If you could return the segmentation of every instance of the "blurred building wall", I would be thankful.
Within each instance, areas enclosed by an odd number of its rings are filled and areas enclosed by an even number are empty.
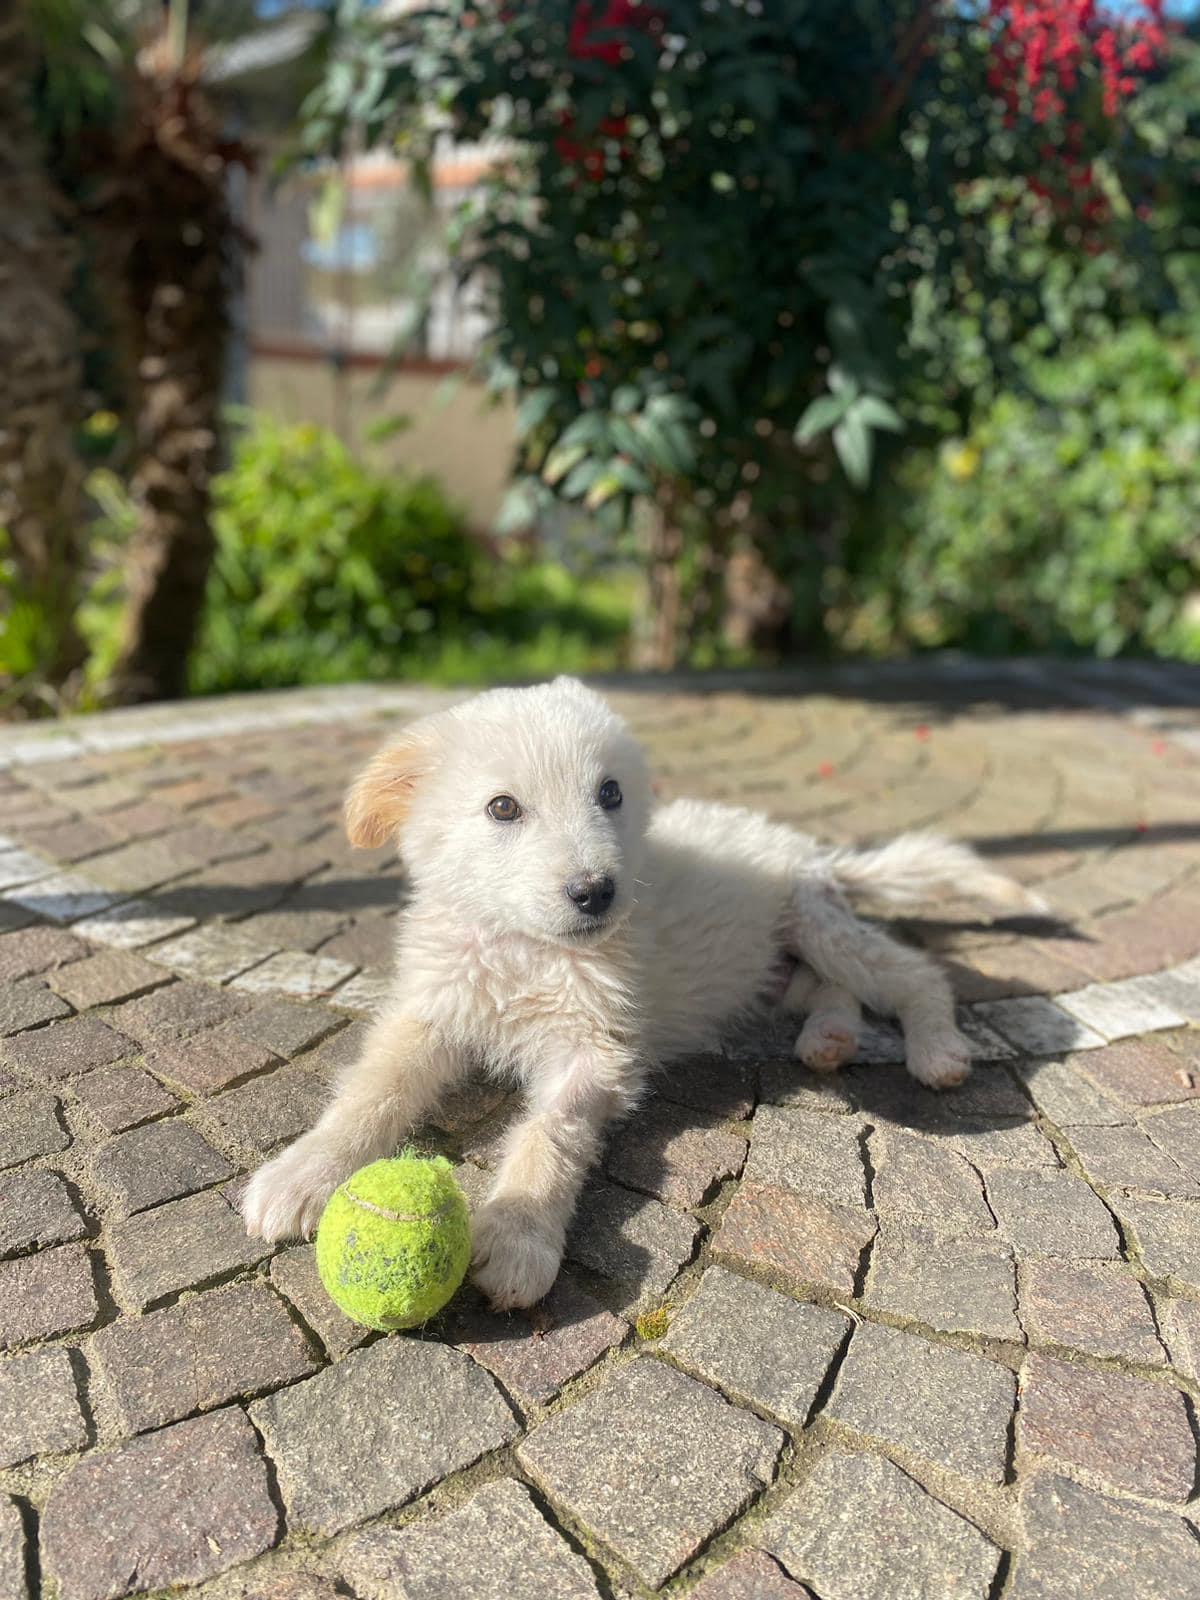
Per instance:
[[[507,484],[514,435],[512,406],[491,404],[480,385],[454,370],[403,367],[388,377],[385,393],[379,395],[379,367],[350,365],[340,376],[331,362],[316,355],[288,356],[254,353],[252,346],[249,374],[250,404],[278,418],[312,422],[336,432],[352,447],[377,464],[436,475],[481,532],[490,529]],[[411,419],[412,426],[381,443],[370,442],[370,427],[399,413]]]
[[[491,528],[507,483],[514,439],[513,407],[492,405],[468,369],[487,330],[477,284],[458,284],[446,258],[441,235],[446,215],[471,189],[487,166],[489,152],[458,149],[435,168],[435,206],[432,212],[413,195],[403,164],[375,153],[341,168],[333,220],[322,216],[330,169],[298,176],[278,188],[259,180],[251,184],[244,214],[256,247],[247,260],[245,342],[249,404],[283,420],[312,422],[336,432],[346,444],[378,464],[435,474],[482,532]],[[371,443],[372,428],[400,414],[411,424],[382,442]],[[424,300],[414,298],[414,282],[423,276],[428,289]]]

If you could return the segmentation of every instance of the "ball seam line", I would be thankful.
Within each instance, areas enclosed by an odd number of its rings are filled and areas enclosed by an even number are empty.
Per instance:
[[[359,1196],[344,1187],[342,1192],[353,1204],[393,1222],[401,1222],[436,1221],[452,1212],[456,1208],[453,1199],[447,1201],[435,1211],[424,1213],[402,1213],[386,1208]]]

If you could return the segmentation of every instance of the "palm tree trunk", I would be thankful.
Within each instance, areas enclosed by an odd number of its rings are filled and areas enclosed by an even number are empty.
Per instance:
[[[210,524],[210,485],[218,463],[223,369],[239,240],[225,185],[230,162],[245,160],[241,147],[223,138],[218,121],[197,89],[195,64],[171,64],[145,57],[132,90],[129,114],[104,163],[109,177],[96,205],[105,268],[112,284],[136,429],[131,488],[140,519],[129,552],[127,608],[122,646],[109,691],[122,703],[174,698],[185,692],[188,656],[199,625],[215,542]]]
[[[216,468],[221,371],[220,301],[211,307],[180,283],[159,284],[152,295],[141,340],[139,400],[136,416],[136,456],[130,490],[140,518],[127,555],[127,600],[122,647],[111,685],[112,698],[124,703],[176,698],[185,693],[188,656],[199,624],[215,542],[210,523],[210,481]],[[203,307],[206,319],[197,326],[197,312]]]
[[[72,435],[82,411],[80,343],[67,298],[74,255],[57,219],[62,205],[50,180],[28,97],[34,64],[18,0],[0,0],[0,528],[5,532],[15,569],[17,602],[28,608],[42,640],[39,676],[58,690],[81,664],[84,652],[73,622],[82,544],[82,471]]]

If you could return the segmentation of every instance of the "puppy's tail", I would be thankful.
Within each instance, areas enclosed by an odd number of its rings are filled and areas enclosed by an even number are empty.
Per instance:
[[[825,862],[838,885],[848,891],[861,891],[891,906],[902,907],[912,906],[939,892],[979,899],[1000,910],[1045,913],[1049,908],[1044,899],[1004,874],[992,870],[971,848],[931,833],[906,833],[879,847],[863,850],[845,848],[830,850]]]

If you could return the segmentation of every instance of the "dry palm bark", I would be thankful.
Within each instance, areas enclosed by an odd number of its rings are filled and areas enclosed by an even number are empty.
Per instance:
[[[82,662],[83,650],[73,623],[81,550],[82,473],[72,434],[82,410],[79,336],[66,298],[74,262],[70,243],[60,224],[61,203],[48,173],[29,98],[33,69],[22,6],[15,0],[0,0],[0,527],[5,531],[15,570],[15,603],[26,608],[27,626],[41,634],[42,655],[37,674],[46,683],[60,688]]]
[[[218,464],[219,413],[231,291],[239,240],[226,186],[230,164],[246,160],[242,147],[224,137],[221,123],[198,87],[198,59],[172,63],[166,48],[140,52],[124,113],[99,162],[103,177],[94,202],[102,270],[111,286],[135,429],[131,488],[140,519],[129,551],[126,627],[112,685],[113,698],[127,702],[176,697],[185,690],[187,657],[199,621],[214,544],[209,518],[211,478]]]

